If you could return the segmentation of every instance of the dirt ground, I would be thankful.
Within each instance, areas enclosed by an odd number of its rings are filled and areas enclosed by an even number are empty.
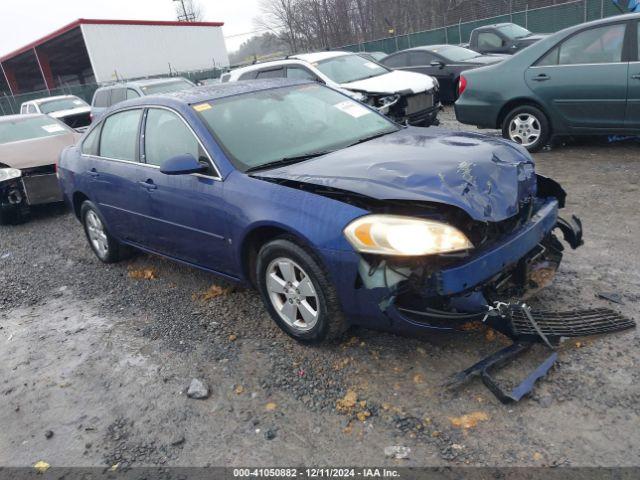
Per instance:
[[[409,338],[360,329],[351,331],[340,343],[311,348],[296,344],[273,325],[255,292],[234,290],[211,275],[142,254],[126,262],[110,266],[101,265],[88,248],[80,226],[72,214],[54,207],[36,211],[30,224],[0,229],[0,466],[29,466],[42,459],[53,466],[171,465],[175,466],[360,465],[420,466],[451,465],[524,466],[534,465],[633,466],[640,465],[640,346],[638,330],[564,343],[558,364],[526,400],[509,406],[501,405],[477,380],[453,392],[439,387],[446,378],[505,345],[506,339],[482,328],[462,334]],[[586,243],[579,251],[569,251],[554,284],[531,302],[553,310],[597,306],[612,307],[640,319],[640,223],[639,219],[640,143],[592,140],[558,146],[535,156],[539,171],[560,181],[569,193],[567,210],[583,218]],[[189,399],[185,392],[193,377],[207,382],[212,393],[207,400]],[[521,360],[508,374],[522,377],[546,352],[540,347]],[[393,445],[410,447],[408,460],[385,458],[384,448]],[[604,291],[621,294],[623,304],[613,304],[596,296]],[[445,124],[458,129],[449,110],[444,113]]]

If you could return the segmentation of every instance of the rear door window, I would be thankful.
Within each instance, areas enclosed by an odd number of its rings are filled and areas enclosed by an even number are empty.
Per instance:
[[[142,115],[142,110],[136,109],[116,113],[109,116],[103,123],[102,132],[100,142],[100,156],[113,159],[131,161],[137,161],[138,132]]]
[[[111,98],[110,105],[114,105],[127,99],[127,93],[125,88],[114,88],[111,93]]]
[[[27,113],[31,114],[35,114],[38,113],[38,112],[34,104],[29,104],[27,107]]]
[[[83,142],[81,150],[83,155],[97,155],[98,151],[99,141],[101,126],[99,125],[90,132]]]
[[[284,76],[284,68],[279,68],[275,69],[263,70],[259,71],[256,77],[257,79],[272,78],[283,78]]]
[[[396,68],[405,67],[409,66],[409,53],[399,53],[399,54],[391,56],[385,59],[381,63],[386,66],[392,68]]]
[[[431,62],[436,59],[431,53],[423,51],[415,51],[410,53],[410,64],[413,66],[429,66]]]

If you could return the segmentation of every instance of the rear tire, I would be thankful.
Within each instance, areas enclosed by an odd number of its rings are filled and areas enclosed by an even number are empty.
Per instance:
[[[265,306],[272,318],[283,331],[298,341],[305,343],[317,343],[338,338],[347,330],[348,326],[340,307],[335,289],[324,269],[311,253],[299,245],[291,237],[282,237],[265,244],[258,253],[256,269],[257,286]]]
[[[87,200],[81,206],[81,218],[84,229],[89,245],[98,259],[104,263],[114,263],[123,259],[126,248],[116,241],[107,230],[105,221],[93,203]]]
[[[531,105],[524,105],[515,108],[506,115],[502,127],[502,133],[503,137],[521,145],[532,153],[537,152],[546,146],[551,135],[551,129],[549,121],[546,115],[538,108]]]

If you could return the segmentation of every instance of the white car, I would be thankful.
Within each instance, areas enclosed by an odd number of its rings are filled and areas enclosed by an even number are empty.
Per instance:
[[[21,114],[46,114],[63,122],[70,127],[80,131],[84,130],[91,122],[90,114],[91,110],[90,105],[80,98],[73,95],[66,95],[64,96],[54,96],[41,98],[22,103],[20,111]]]
[[[260,63],[234,70],[222,77],[222,82],[268,78],[282,78],[305,79],[320,82],[374,107],[397,122],[425,126],[438,124],[437,116],[441,107],[439,99],[439,85],[436,79],[427,75],[405,71],[391,70],[377,63],[350,52],[331,51],[290,56],[285,59]]]

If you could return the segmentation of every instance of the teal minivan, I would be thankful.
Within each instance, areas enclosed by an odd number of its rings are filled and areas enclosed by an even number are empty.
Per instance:
[[[520,144],[532,152],[540,150],[555,136],[568,135],[607,135],[611,134],[634,135],[640,134],[640,34],[639,29],[640,13],[618,16],[570,27],[534,44],[501,63],[465,72],[460,79],[460,96],[454,107],[458,121],[484,128],[501,129],[504,137]]]

